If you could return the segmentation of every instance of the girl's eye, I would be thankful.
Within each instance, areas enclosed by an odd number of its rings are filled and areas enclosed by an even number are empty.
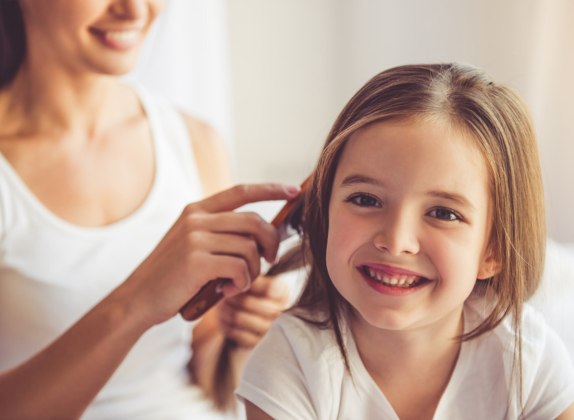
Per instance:
[[[453,211],[446,208],[436,208],[427,213],[428,216],[444,221],[459,221],[463,219],[458,215],[458,214]]]
[[[360,207],[381,207],[380,201],[375,197],[368,194],[361,193],[355,194],[349,197],[346,201],[350,202]]]

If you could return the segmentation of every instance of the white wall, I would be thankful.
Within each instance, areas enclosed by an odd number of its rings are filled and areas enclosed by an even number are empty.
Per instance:
[[[574,125],[574,108],[570,99],[574,97],[574,52],[570,45],[574,35],[574,2],[566,0],[227,0],[231,65],[235,149],[237,153],[237,178],[241,181],[301,181],[312,167],[324,138],[337,114],[349,97],[370,77],[384,68],[403,63],[438,61],[461,61],[482,67],[497,80],[514,86],[529,103],[538,132],[545,182],[550,235],[557,240],[574,242],[574,196],[570,183],[574,178]]]
[[[311,170],[327,131],[342,103],[337,85],[340,79],[337,73],[337,45],[332,41],[336,37],[338,9],[332,7],[333,0],[290,0],[286,1],[232,0],[228,2],[228,14],[231,58],[232,90],[238,179],[242,181],[261,181],[266,180],[298,182]]]

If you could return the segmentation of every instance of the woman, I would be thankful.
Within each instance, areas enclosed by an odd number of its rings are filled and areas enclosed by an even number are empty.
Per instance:
[[[189,366],[195,386],[189,386],[186,371],[191,327],[177,316],[178,311],[209,279],[230,278],[223,291],[229,297],[247,288],[259,272],[260,255],[272,262],[278,247],[277,231],[256,215],[231,211],[247,202],[290,198],[298,193],[298,188],[273,184],[235,187],[198,202],[203,193],[215,193],[228,183],[226,156],[213,130],[201,121],[181,115],[140,88],[135,90],[117,78],[133,68],[144,37],[163,5],[160,0],[55,0],[48,2],[21,0],[0,3],[0,122],[0,414],[5,418],[72,417],[158,418],[207,417],[212,411],[204,393],[214,388],[210,381],[217,351],[225,335],[238,343],[237,357],[256,342],[285,304],[287,294],[267,279],[258,280],[249,292],[225,303],[221,324],[210,312],[193,329],[193,357]]]

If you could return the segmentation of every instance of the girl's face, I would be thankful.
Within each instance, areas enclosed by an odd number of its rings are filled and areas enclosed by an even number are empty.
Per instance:
[[[326,257],[328,272],[336,288],[354,308],[360,322],[381,329],[397,331],[415,330],[435,325],[459,325],[463,303],[472,291],[477,278],[486,278],[494,275],[497,266],[488,252],[491,214],[489,179],[484,159],[470,138],[443,122],[424,122],[420,120],[377,122],[356,132],[346,144],[336,171],[329,207],[329,226]]]
[[[48,72],[51,64],[61,65],[73,73],[88,71],[105,74],[124,74],[132,69],[137,59],[139,50],[151,24],[159,13],[163,4],[163,0],[51,0],[47,1],[29,0],[20,0],[24,16],[28,43],[28,59],[32,65],[39,67]]]

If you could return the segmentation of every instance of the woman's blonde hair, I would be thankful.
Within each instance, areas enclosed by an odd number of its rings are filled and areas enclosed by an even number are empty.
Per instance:
[[[511,89],[493,82],[482,72],[475,68],[458,64],[401,65],[382,72],[371,79],[353,96],[337,118],[327,138],[316,167],[306,197],[303,225],[305,253],[309,269],[307,283],[292,312],[317,325],[332,328],[346,363],[347,359],[339,322],[343,316],[349,315],[350,305],[338,292],[330,280],[326,266],[326,249],[329,220],[329,203],[335,172],[346,143],[354,132],[371,123],[398,119],[421,118],[440,118],[469,135],[484,157],[489,173],[493,215],[490,245],[492,254],[500,264],[500,272],[486,281],[477,282],[475,292],[488,293],[494,297],[492,311],[480,325],[462,336],[462,341],[475,338],[495,328],[507,315],[511,316],[517,331],[516,345],[518,360],[521,364],[521,348],[520,321],[523,304],[537,289],[542,275],[546,235],[545,228],[541,174],[535,137],[529,115],[522,101]]]

